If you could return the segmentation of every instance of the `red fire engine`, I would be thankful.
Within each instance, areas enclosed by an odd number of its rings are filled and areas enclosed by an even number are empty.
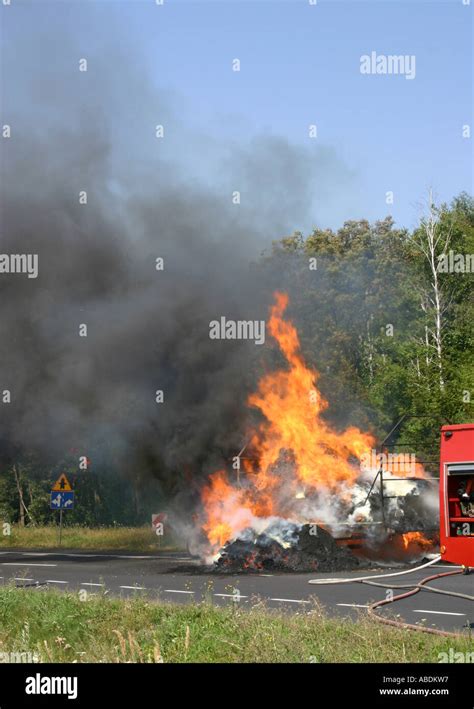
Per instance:
[[[444,561],[462,565],[468,570],[474,567],[474,424],[444,425],[441,430],[440,471],[440,552]]]

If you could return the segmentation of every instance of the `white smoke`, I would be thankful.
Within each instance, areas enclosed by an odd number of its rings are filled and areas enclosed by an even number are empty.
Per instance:
[[[431,482],[421,478],[409,478],[404,480],[388,471],[383,471],[384,497],[384,507],[382,515],[379,478],[373,486],[378,469],[366,468],[361,471],[355,483],[343,482],[336,488],[323,488],[317,491],[300,489],[295,493],[292,480],[288,476],[288,485],[283,484],[279,490],[276,502],[277,509],[286,511],[284,516],[257,517],[248,509],[238,509],[226,520],[232,528],[238,530],[228,542],[239,540],[243,542],[257,543],[264,546],[276,541],[285,549],[297,543],[299,533],[303,525],[313,525],[325,528],[335,538],[349,536],[355,531],[363,530],[368,540],[382,542],[389,532],[417,531],[427,529],[437,518],[437,489]],[[222,554],[221,549],[215,556],[205,558],[208,563],[216,561]],[[242,529],[243,520],[247,527]]]

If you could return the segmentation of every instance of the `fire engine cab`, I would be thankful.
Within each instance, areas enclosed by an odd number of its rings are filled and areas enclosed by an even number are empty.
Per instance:
[[[474,568],[474,424],[444,425],[441,430],[440,469],[440,551],[443,561],[462,565],[468,573],[470,568]]]

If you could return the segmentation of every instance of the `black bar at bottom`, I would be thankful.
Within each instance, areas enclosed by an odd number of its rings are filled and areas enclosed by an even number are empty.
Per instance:
[[[293,696],[295,702],[326,707],[355,706],[417,706],[430,707],[455,706],[461,709],[474,706],[474,668],[468,658],[464,664],[337,664],[251,665],[83,664],[0,664],[0,709],[15,709],[22,707],[127,707],[171,705],[219,704],[222,708],[261,701],[266,707],[285,696],[287,701]],[[474,661],[474,647],[470,661]]]

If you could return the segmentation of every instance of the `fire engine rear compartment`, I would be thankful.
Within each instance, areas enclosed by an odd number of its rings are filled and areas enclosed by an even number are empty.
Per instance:
[[[446,532],[448,537],[474,536],[474,464],[472,465],[450,465],[447,467],[446,484],[447,488],[446,493],[448,504],[448,524]]]
[[[440,470],[440,550],[443,561],[460,564],[468,568],[474,566],[474,424],[443,426],[441,437]]]

